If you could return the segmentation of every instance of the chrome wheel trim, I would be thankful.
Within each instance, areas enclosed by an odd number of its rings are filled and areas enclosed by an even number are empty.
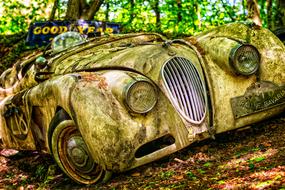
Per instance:
[[[52,152],[55,159],[57,163],[64,172],[70,177],[74,180],[79,183],[88,184],[93,184],[99,181],[102,177],[105,172],[103,168],[94,162],[92,158],[88,152],[87,147],[83,140],[83,139],[75,125],[74,120],[64,120],[58,124],[53,132],[51,141],[52,147]],[[76,155],[77,152],[81,155]]]

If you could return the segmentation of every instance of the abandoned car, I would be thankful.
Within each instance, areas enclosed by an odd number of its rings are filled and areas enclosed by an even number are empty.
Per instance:
[[[125,34],[102,37],[87,41],[74,31],[61,34],[54,39],[51,45],[51,49],[20,61],[1,75],[0,102],[0,136],[4,147],[22,150],[38,150],[52,154],[59,167],[70,177],[78,183],[91,184],[108,179],[111,173],[126,171],[161,158],[188,146],[193,142],[212,137],[219,133],[247,126],[279,114],[285,111],[285,48],[281,41],[269,30],[241,23],[232,23],[195,36],[183,39],[169,40],[158,34]]]

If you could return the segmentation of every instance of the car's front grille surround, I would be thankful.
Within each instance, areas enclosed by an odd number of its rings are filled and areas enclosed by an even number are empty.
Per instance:
[[[194,64],[189,60],[182,57],[174,57],[165,63],[162,69],[162,76],[164,84],[172,103],[182,116],[189,122],[196,124],[200,124],[204,120],[206,113],[206,93],[205,86]]]

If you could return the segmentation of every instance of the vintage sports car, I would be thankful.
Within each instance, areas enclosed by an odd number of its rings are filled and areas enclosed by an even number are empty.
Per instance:
[[[79,183],[92,184],[109,178],[111,173],[126,171],[161,158],[188,146],[193,142],[212,137],[220,133],[249,125],[282,113],[285,109],[285,48],[282,42],[270,31],[250,24],[232,23],[187,39],[168,40],[159,34],[134,34],[109,36],[87,41],[78,33],[70,32],[61,34],[53,40],[51,49],[20,61],[1,75],[0,102],[0,131],[1,141],[4,147],[18,149],[40,150],[52,154],[56,162],[67,175]]]

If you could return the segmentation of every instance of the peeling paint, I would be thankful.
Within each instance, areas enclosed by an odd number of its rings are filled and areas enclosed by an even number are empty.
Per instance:
[[[265,29],[257,29],[238,23],[233,23],[184,40],[175,40],[170,43],[165,43],[165,38],[157,34],[134,34],[104,37],[56,54],[46,53],[47,66],[39,68],[34,65],[36,57],[31,58],[29,62],[19,64],[20,70],[14,67],[1,75],[0,102],[0,136],[7,148],[27,149],[47,151],[51,153],[52,147],[49,147],[53,131],[58,127],[52,125],[55,119],[72,124],[79,133],[90,155],[96,164],[103,170],[119,172],[128,170],[161,158],[181,149],[198,140],[211,137],[215,134],[245,126],[284,112],[285,108],[284,99],[284,90],[279,91],[265,100],[256,95],[265,109],[260,109],[235,117],[234,113],[240,111],[232,107],[231,100],[249,94],[251,86],[270,81],[278,89],[284,88],[285,83],[285,62],[284,45],[269,31]],[[163,66],[174,57],[181,57],[189,61],[195,67],[203,87],[201,92],[205,92],[206,110],[201,122],[191,122],[186,120],[177,109],[162,79]],[[229,65],[229,52],[235,44],[249,43],[257,48],[261,56],[260,68],[257,73],[247,76],[236,74]],[[130,83],[138,80],[143,80],[151,84],[157,92],[157,102],[153,109],[143,114],[136,113],[127,106],[126,89]],[[175,143],[135,159],[135,152],[141,147],[166,135],[170,135],[175,139]],[[82,180],[78,174],[71,173],[64,171],[76,181],[88,184],[95,181]],[[62,110],[65,115],[58,118],[54,117]],[[59,153],[56,160],[60,166],[60,156],[68,157]],[[22,69],[28,65],[28,69],[19,77]],[[190,99],[185,100],[191,105],[195,103]],[[275,102],[277,106],[271,107]],[[139,93],[136,98],[140,98]]]

